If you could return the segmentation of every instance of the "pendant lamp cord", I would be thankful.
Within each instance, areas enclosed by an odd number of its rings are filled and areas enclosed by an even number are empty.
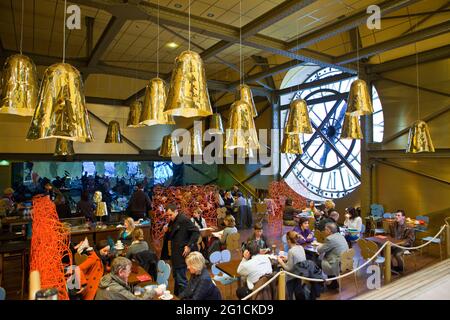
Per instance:
[[[239,36],[240,44],[239,48],[240,62],[240,78],[241,86],[244,82],[243,80],[244,74],[243,70],[242,53],[242,13],[241,0],[239,2],[240,17],[239,18]]]
[[[24,17],[24,0],[22,0],[22,5],[21,12],[22,10],[21,15],[22,13],[21,20],[21,30],[20,47],[20,53],[22,56],[23,46],[23,33]]]
[[[189,36],[188,49],[190,52],[191,46],[191,1],[189,0],[188,15],[188,22]]]
[[[355,31],[356,41],[357,57],[357,76],[359,80],[359,73],[360,71],[359,66],[360,62],[359,55],[359,34],[358,27],[356,27]]]
[[[66,31],[66,18],[67,4],[67,0],[64,0],[64,11],[63,28],[63,53],[62,62],[65,63],[66,47],[66,35],[65,37]]]
[[[157,53],[156,51],[157,59],[157,78],[159,78],[159,54],[160,36],[160,11],[159,0],[158,0],[157,5]]]

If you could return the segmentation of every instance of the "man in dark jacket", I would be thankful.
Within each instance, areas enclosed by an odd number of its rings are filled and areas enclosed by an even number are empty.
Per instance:
[[[129,202],[128,209],[130,215],[134,220],[138,220],[147,216],[147,212],[151,210],[151,202],[149,197],[144,191],[143,184],[139,183],[137,186],[137,191],[135,191],[131,197]]]
[[[169,215],[170,223],[162,229],[165,233],[164,239],[165,245],[167,245],[166,241],[171,241],[171,258],[173,270],[173,275],[175,282],[174,289],[174,293],[177,297],[182,292],[187,285],[187,276],[186,278],[187,267],[185,261],[185,257],[192,251],[197,249],[197,241],[199,240],[200,234],[199,230],[188,217],[178,211],[176,204],[172,203],[166,207],[166,213]]]

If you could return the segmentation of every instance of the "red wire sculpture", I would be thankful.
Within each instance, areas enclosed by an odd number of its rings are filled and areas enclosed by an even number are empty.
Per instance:
[[[189,185],[191,186],[173,187],[164,188],[166,187],[157,186],[153,189],[152,208],[153,217],[152,222],[152,236],[156,246],[161,245],[164,234],[162,230],[165,224],[169,223],[169,218],[164,215],[164,209],[166,205],[173,202],[177,204],[180,211],[181,212],[191,217],[195,209],[199,208],[203,211],[202,216],[205,220],[208,226],[217,226],[217,216],[218,200],[215,195],[218,191],[218,187],[214,185],[208,185],[204,186],[198,185]]]
[[[41,284],[41,289],[54,288],[58,289],[58,298],[61,300],[68,300],[69,298],[66,286],[66,281],[64,269],[67,266],[72,264],[72,255],[69,247],[70,239],[70,231],[59,221],[55,206],[48,196],[39,195],[34,197],[33,196],[32,225],[31,254],[30,271],[38,270],[40,274]],[[62,259],[68,255],[70,263],[68,265],[64,264]]]
[[[285,202],[287,198],[291,198],[293,202],[293,207],[301,210],[306,207],[307,200],[296,192],[283,180],[279,181],[273,181],[269,186],[269,194],[270,198],[274,201],[272,208],[272,213],[268,206],[269,212],[268,220],[270,228],[270,232],[274,234],[281,234],[283,225],[282,219],[283,215],[283,211],[285,206]]]

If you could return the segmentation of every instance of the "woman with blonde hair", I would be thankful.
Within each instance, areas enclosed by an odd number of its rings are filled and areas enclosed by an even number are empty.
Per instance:
[[[324,210],[324,214],[326,217],[330,217],[329,216],[332,211],[335,211],[335,203],[331,200],[329,199],[324,202],[325,209]]]
[[[220,291],[215,285],[212,281],[208,271],[205,265],[205,259],[200,252],[194,251],[187,256],[185,260],[188,270],[191,275],[187,286],[182,292],[179,296],[179,300],[220,300],[222,299]]]
[[[126,244],[130,245],[132,241],[132,234],[135,228],[135,224],[133,218],[129,217],[127,217],[124,221],[125,230],[122,231],[119,236],[119,240],[120,240],[125,244]]]
[[[125,257],[130,259],[136,254],[145,251],[149,250],[149,248],[148,244],[144,239],[144,234],[142,229],[140,228],[135,228],[132,234],[132,237],[133,241],[128,249]]]

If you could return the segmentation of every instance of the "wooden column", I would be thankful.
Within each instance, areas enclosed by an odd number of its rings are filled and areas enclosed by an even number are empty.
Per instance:
[[[281,271],[281,272],[278,278],[278,300],[286,300],[286,292],[285,294],[286,286],[286,275],[284,271]]]
[[[389,284],[391,281],[391,243],[388,241],[386,246],[385,247],[384,251],[385,263],[385,275],[384,284]]]

